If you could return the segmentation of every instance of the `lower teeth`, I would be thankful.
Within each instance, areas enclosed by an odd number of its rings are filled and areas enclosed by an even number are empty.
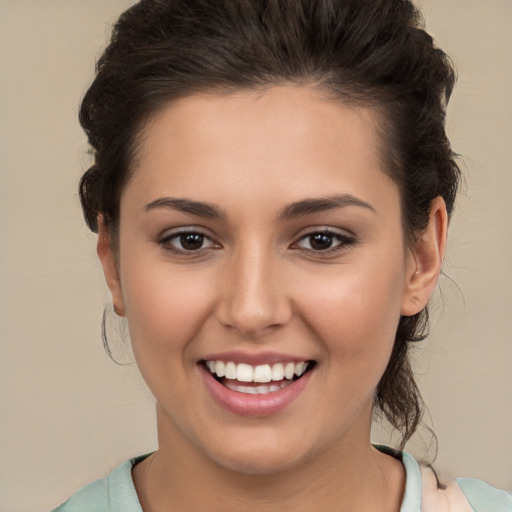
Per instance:
[[[293,382],[292,380],[284,380],[278,383],[269,385],[253,386],[240,385],[231,380],[225,380],[224,384],[228,389],[239,392],[249,394],[266,394],[277,391],[287,386]]]

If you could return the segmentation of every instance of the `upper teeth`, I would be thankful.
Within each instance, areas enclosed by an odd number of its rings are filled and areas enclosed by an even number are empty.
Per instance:
[[[280,381],[284,379],[291,380],[295,375],[299,377],[305,372],[309,363],[305,361],[297,363],[292,362],[286,363],[279,363],[272,365],[267,364],[255,366],[243,363],[237,364],[233,362],[215,361],[206,361],[206,365],[212,374],[229,379],[235,379],[241,382],[251,382],[264,383],[274,381]]]

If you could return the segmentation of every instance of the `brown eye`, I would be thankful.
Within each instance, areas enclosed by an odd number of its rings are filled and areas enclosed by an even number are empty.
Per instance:
[[[166,249],[179,253],[189,253],[198,252],[204,249],[215,247],[215,243],[207,236],[201,232],[189,231],[182,231],[165,236],[160,242]]]
[[[310,247],[314,250],[322,251],[331,248],[334,241],[333,236],[329,235],[331,234],[318,233],[309,237],[309,241]]]
[[[179,236],[179,243],[181,246],[181,248],[187,251],[193,251],[202,248],[205,239],[204,235],[196,233],[186,233],[188,234],[183,234]]]
[[[296,246],[300,249],[317,252],[323,252],[334,251],[355,243],[354,238],[348,236],[334,231],[319,231],[317,232],[310,233],[304,236],[297,242]]]

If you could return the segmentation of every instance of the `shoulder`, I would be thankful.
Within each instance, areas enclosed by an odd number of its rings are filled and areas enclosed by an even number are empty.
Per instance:
[[[423,492],[422,497],[422,511],[429,512],[512,512],[512,495],[505,491],[497,489],[480,480],[472,479],[456,479],[451,481],[439,488],[435,476],[429,468],[421,467]]]
[[[117,468],[107,477],[96,481],[84,487],[76,492],[64,503],[51,512],[142,512],[138,499],[131,475],[132,467],[145,457],[140,457],[127,461]]]
[[[512,512],[512,494],[495,488],[480,480],[460,478],[445,482],[440,487],[434,473],[430,468],[420,465],[408,452],[401,452],[384,446],[376,445],[377,449],[401,460],[404,466],[406,474],[406,483],[402,506],[399,512],[451,512]]]
[[[109,503],[108,490],[108,478],[103,478],[92,483],[86,486],[75,493],[64,503],[51,512],[87,512],[93,510],[99,512],[110,512],[111,508]]]
[[[512,494],[503,490],[497,489],[482,481],[476,479],[462,478],[456,480],[458,485],[464,494],[466,498],[476,512],[485,512],[489,511],[496,512],[512,512]]]

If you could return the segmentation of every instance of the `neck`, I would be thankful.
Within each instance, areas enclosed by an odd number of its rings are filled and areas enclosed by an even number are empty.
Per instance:
[[[144,512],[182,512],[192,510],[196,512],[236,512],[240,510],[254,512],[262,510],[304,512],[314,510],[326,512],[353,511],[380,511],[399,512],[406,477],[401,462],[379,452],[372,447],[369,441],[369,427],[367,437],[360,436],[316,455],[301,463],[271,473],[251,474],[232,470],[221,466],[192,446],[188,440],[171,435],[159,419],[159,450],[134,468],[133,475],[139,498]]]

